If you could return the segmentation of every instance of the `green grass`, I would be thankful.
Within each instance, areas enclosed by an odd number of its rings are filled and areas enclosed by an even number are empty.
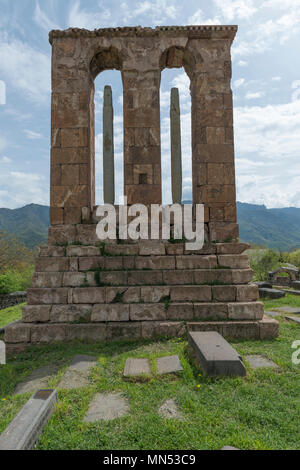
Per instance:
[[[51,381],[50,386],[55,387],[75,353],[96,354],[98,362],[92,373],[91,385],[81,390],[59,391],[59,402],[37,445],[39,449],[219,449],[225,444],[244,449],[300,449],[300,431],[299,427],[300,411],[299,397],[300,377],[300,367],[291,364],[291,344],[296,339],[300,339],[299,327],[280,320],[280,338],[272,341],[233,341],[234,346],[241,355],[252,354],[264,354],[279,365],[279,370],[264,369],[255,371],[248,368],[247,378],[210,379],[199,375],[199,371],[190,360],[185,339],[162,340],[154,342],[147,341],[88,344],[79,343],[54,345],[46,347],[35,347],[9,361],[7,366],[0,368],[0,434],[31,395],[13,396],[14,387],[32,370],[47,363],[60,362],[61,370]],[[85,423],[83,417],[95,392],[107,392],[122,391],[129,401],[131,409],[130,415],[109,422]],[[138,381],[124,381],[122,374],[127,357],[149,357],[154,375],[150,380]],[[157,376],[153,367],[155,357],[169,354],[179,354],[184,370],[179,376]],[[180,423],[160,417],[157,413],[158,407],[168,398],[175,399],[184,418]]]
[[[19,304],[19,305],[7,308],[8,309],[0,310],[0,328],[14,321],[18,320],[22,318],[22,314],[21,309],[22,305],[26,305],[24,304]]]
[[[279,299],[268,299],[264,300],[265,311],[266,310],[275,310],[282,306],[299,307],[300,309],[300,296],[289,294],[284,295],[286,296]]]

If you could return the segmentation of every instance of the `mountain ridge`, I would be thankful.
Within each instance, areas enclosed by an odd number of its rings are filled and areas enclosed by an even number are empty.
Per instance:
[[[269,209],[262,205],[237,202],[237,210],[240,233],[240,240],[256,244],[283,251],[288,251],[293,249],[300,248],[300,208],[292,207]],[[17,236],[28,248],[32,248],[37,245],[47,242],[49,222],[49,207],[36,204],[30,204],[23,207],[15,209],[0,208],[0,230],[4,230]],[[188,204],[191,201],[183,201]]]

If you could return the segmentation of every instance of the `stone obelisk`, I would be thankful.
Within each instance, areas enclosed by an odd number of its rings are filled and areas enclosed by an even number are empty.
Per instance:
[[[181,204],[182,198],[182,163],[181,140],[180,113],[179,94],[178,88],[172,88],[171,91],[170,116],[171,130],[171,164],[172,186],[172,199],[173,203],[177,203]]]
[[[104,204],[114,204],[115,200],[114,170],[114,153],[113,118],[112,90],[110,86],[105,86],[104,91],[103,121],[103,184]]]

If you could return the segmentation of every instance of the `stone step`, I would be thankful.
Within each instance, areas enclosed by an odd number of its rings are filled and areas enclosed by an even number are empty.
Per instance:
[[[278,336],[278,329],[279,325],[276,320],[263,317],[263,320],[247,321],[195,321],[185,323],[181,321],[143,321],[88,323],[77,324],[67,323],[31,324],[19,322],[8,329],[5,333],[5,338],[7,353],[8,356],[23,351],[31,344],[49,344],[57,342],[68,342],[76,340],[97,342],[101,341],[122,340],[144,338],[150,339],[157,337],[181,337],[185,335],[187,331],[218,331],[222,336],[230,338],[249,339],[272,339]]]
[[[37,272],[33,275],[32,284],[32,288],[50,288],[73,287],[127,286],[158,285],[196,285],[207,284],[211,285],[216,284],[222,285],[239,284],[247,284],[251,281],[253,274],[252,269],[187,269],[177,270],[175,269],[161,270],[154,269],[150,270],[119,270],[98,270],[86,272],[73,271],[59,272]],[[30,295],[31,289],[27,290],[27,296]],[[31,303],[30,298],[27,297],[28,303]]]
[[[150,256],[133,255],[121,256],[123,255],[109,256],[101,256],[98,252],[98,256],[64,257],[40,257],[36,259],[35,272],[52,272],[85,271],[101,269],[102,270],[126,270],[130,269],[141,270],[165,270],[210,269],[246,269],[250,268],[248,255],[148,255]]]
[[[226,303],[192,302],[185,302],[169,303],[165,302],[147,303],[101,303],[101,297],[96,298],[95,295],[84,292],[74,292],[73,301],[78,303],[62,305],[29,305],[23,307],[23,322],[28,323],[35,323],[39,317],[40,312],[47,307],[48,315],[43,317],[43,322],[61,323],[70,322],[76,322],[81,323],[94,322],[96,323],[109,321],[114,322],[150,320],[180,320],[184,321],[191,320],[258,320],[262,318],[264,313],[263,304],[259,302],[230,302]],[[86,303],[89,299],[99,302],[92,304]]]

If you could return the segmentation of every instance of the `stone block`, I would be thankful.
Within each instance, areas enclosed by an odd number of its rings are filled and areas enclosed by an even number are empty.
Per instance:
[[[97,324],[73,324],[66,325],[66,341],[75,341],[73,340],[96,342],[101,342],[107,340],[107,327],[105,323],[101,324]]]
[[[212,286],[212,296],[213,300],[221,302],[232,302],[236,300],[236,287],[234,286],[224,285],[221,285],[217,286]]]
[[[31,336],[31,325],[25,324],[27,323],[18,322],[14,322],[14,323],[10,325],[5,328],[5,335],[4,339],[5,343],[26,343],[30,342]]]
[[[250,244],[241,242],[237,242],[233,243],[217,243],[216,246],[217,249],[217,253],[221,255],[232,254],[242,254],[242,253],[250,248]]]
[[[183,322],[169,321],[162,322],[156,321],[146,321],[142,322],[141,333],[143,338],[147,338],[148,339],[158,337],[181,337],[186,333],[186,328]]]
[[[267,298],[276,299],[280,298],[285,297],[286,294],[287,293],[278,289],[268,288],[259,288],[259,297],[262,298]]]
[[[225,303],[194,303],[194,318],[200,320],[224,320],[228,318],[228,305]]]
[[[252,280],[253,274],[254,273],[252,269],[235,269],[231,271],[232,279],[232,283],[235,284],[247,284]]]
[[[22,321],[26,323],[43,322],[47,322],[50,320],[50,316],[51,306],[49,305],[26,305],[22,307]]]
[[[68,304],[68,288],[35,288],[33,289],[28,289],[27,294],[27,300],[29,305],[56,304]]]
[[[169,373],[175,373],[179,372],[183,370],[179,357],[176,355],[172,355],[174,356],[169,356],[161,357],[157,358],[157,371],[158,375],[168,374]]]
[[[188,337],[189,345],[195,355],[196,360],[207,376],[246,376],[246,370],[239,355],[225,339],[217,332],[209,331],[211,332],[189,332]]]
[[[98,256],[82,257],[79,258],[79,271],[83,271],[94,270],[99,268],[103,269],[105,266],[105,262],[104,257],[100,256],[98,251]]]
[[[74,272],[68,272],[63,274],[63,286],[66,287],[79,287],[83,285],[84,285],[86,277],[84,273]]]
[[[220,266],[222,266],[233,269],[246,269],[250,268],[249,256],[241,254],[239,255],[218,255],[218,262]]]
[[[63,273],[51,272],[37,272],[33,274],[32,283],[32,287],[34,288],[51,287],[49,288],[56,287],[62,287],[62,285]]]
[[[65,249],[63,246],[43,246],[38,248],[38,256],[41,257],[64,257]]]
[[[228,269],[214,269],[212,270],[195,270],[193,274],[194,274],[194,282],[197,284],[201,284],[209,282],[212,283],[220,282],[223,283],[228,284],[232,283],[232,271]]]
[[[42,325],[31,325],[31,343],[53,343],[63,341],[66,339],[66,325],[62,324],[46,324]]]
[[[142,256],[137,256],[135,260],[135,263],[136,269],[175,269],[175,257],[173,256],[152,256],[152,255],[148,257]]]
[[[181,301],[202,302],[206,302],[212,300],[212,290],[211,286],[203,286],[197,285],[199,286],[175,286],[170,288],[170,293],[171,301]]]
[[[35,267],[35,271],[38,272],[61,272],[68,271],[69,269],[69,260],[68,258],[48,257],[50,258],[44,257],[40,257],[36,259]]]
[[[105,287],[84,287],[82,288],[77,288],[73,289],[73,303],[78,304],[95,304],[104,303],[105,301]]]
[[[128,414],[130,410],[128,402],[126,398],[120,393],[97,393],[93,398],[90,404],[87,412],[83,419],[86,422],[94,423],[100,421],[110,421],[115,419],[120,418]]]
[[[170,293],[170,288],[167,286],[147,286],[145,287],[141,287],[141,299],[143,302],[150,303],[163,302],[164,298],[168,297]]]
[[[128,274],[128,285],[158,285],[163,283],[163,272],[161,271],[129,271]]]
[[[114,340],[135,339],[140,338],[141,334],[141,322],[109,322],[107,325],[107,340]]]
[[[279,325],[278,321],[272,318],[267,318],[269,317],[264,316],[261,321],[258,322],[259,326],[259,336],[261,340],[269,340],[278,337],[279,333]]]
[[[104,271],[100,272],[100,282],[104,285],[112,286],[114,285],[118,285],[122,286],[127,284],[127,272],[121,271],[114,271],[108,272],[110,271]],[[129,281],[128,284],[130,284]]]
[[[123,375],[123,377],[135,377],[143,375],[148,376],[152,375],[151,374],[150,361],[146,357],[145,359],[141,358],[128,358],[126,361],[124,370]]]
[[[237,293],[236,298],[237,302],[243,302],[256,301],[258,298],[258,286],[254,284],[250,285],[237,285],[236,288]]]
[[[193,318],[194,313],[193,304],[191,303],[187,303],[181,302],[183,303],[172,303],[168,306],[166,314],[167,319],[170,320],[179,320],[183,321],[192,320]]]
[[[164,271],[163,274],[163,282],[168,285],[176,285],[193,284],[194,282],[194,275],[193,271],[181,270],[175,270],[173,271]]]
[[[277,368],[278,366],[274,362],[267,358],[263,356],[259,355],[247,355],[246,357],[245,355],[245,360],[249,363],[251,368],[255,369],[266,368]]]
[[[184,255],[182,256],[176,256],[176,268],[179,269],[209,269],[213,268],[217,266],[217,260],[215,255],[204,256],[202,255]]]
[[[67,224],[80,224],[81,222],[81,208],[79,207],[65,207],[64,210],[64,223]]]
[[[165,244],[159,241],[141,241],[139,244],[139,254],[142,255],[165,255],[166,251]]]
[[[91,321],[94,322],[104,322],[111,321],[111,322],[115,321],[119,322],[124,321],[129,321],[129,305],[119,304],[97,304],[93,306]]]
[[[138,255],[139,251],[139,245],[137,244],[126,245],[124,244],[117,245],[106,244],[105,247],[105,253],[109,255],[115,256],[122,255],[128,256],[131,255],[131,256]]]
[[[183,255],[184,253],[184,244],[182,243],[170,243],[166,244],[166,251],[168,255]]]
[[[71,244],[76,241],[77,236],[76,233],[76,227],[73,225],[55,225],[57,226],[52,226],[49,228],[48,237],[48,241],[49,245],[64,244]]]
[[[264,313],[264,307],[263,303],[259,302],[238,302],[234,303],[228,303],[228,318],[232,320],[262,320]]]
[[[96,233],[96,224],[80,224],[76,226],[77,233],[76,231],[76,233],[77,241],[85,245],[93,245],[100,242]]]
[[[76,322],[85,323],[91,321],[92,305],[79,305],[53,305],[50,316],[50,321],[53,323],[65,323]]]
[[[130,304],[130,321],[153,320],[166,320],[166,309],[164,304],[160,304]]]
[[[75,245],[73,246],[67,246],[66,249],[66,256],[69,257],[96,257],[100,255],[100,251],[98,247],[94,246],[81,246]]]

